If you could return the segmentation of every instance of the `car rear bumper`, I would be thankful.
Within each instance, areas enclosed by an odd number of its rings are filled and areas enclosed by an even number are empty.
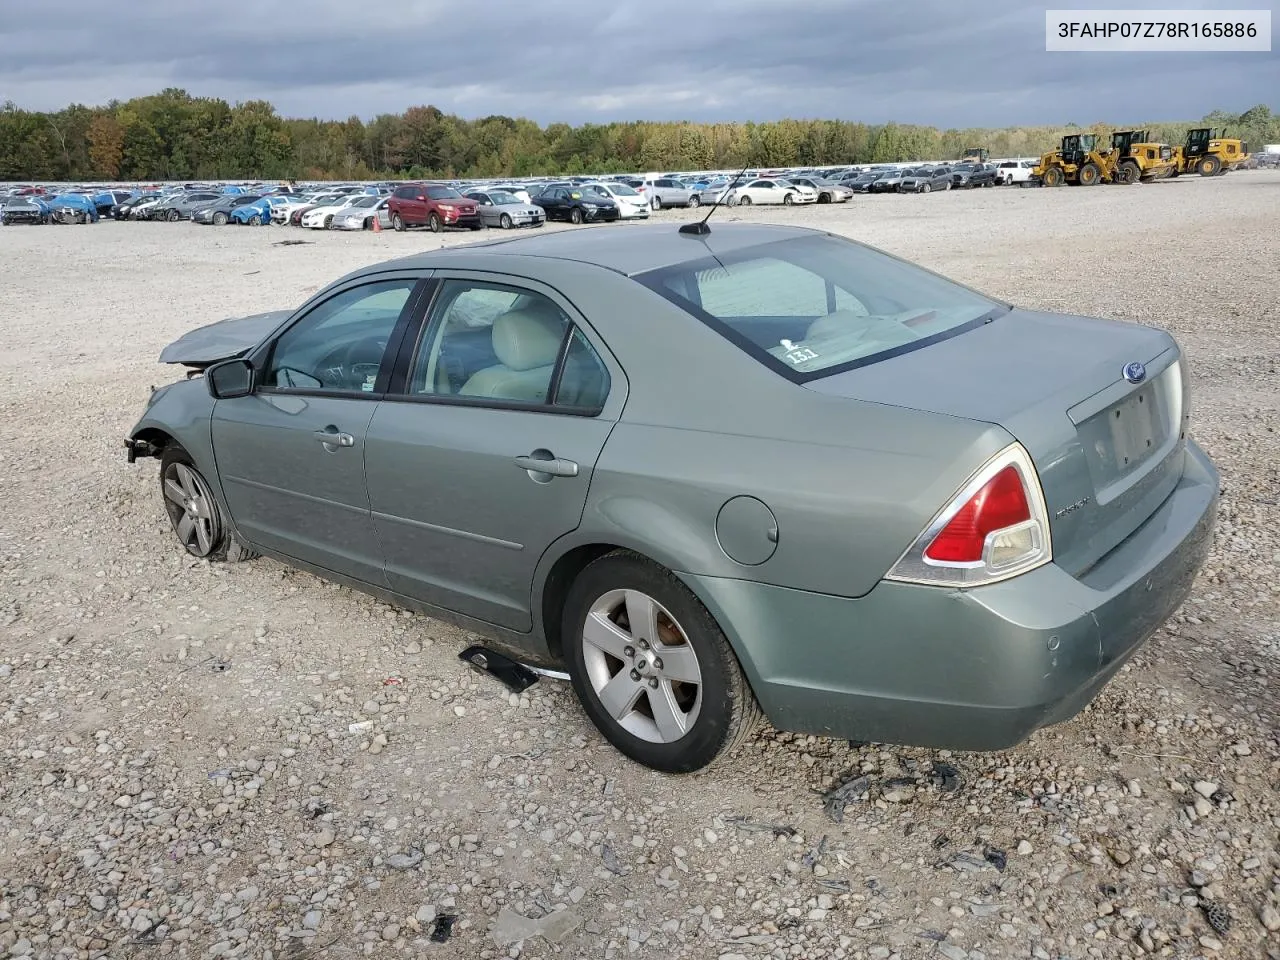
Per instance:
[[[1001,750],[1015,745],[1041,727],[1067,720],[1083,709],[1138,648],[1184,601],[1211,545],[1218,498],[1218,474],[1206,455],[1189,441],[1184,476],[1160,509],[1126,540],[1078,580],[1053,563],[1005,582],[966,591],[883,581],[861,599],[846,599],[740,580],[683,575],[732,641],[764,712],[778,729],[861,740],[963,750]]]

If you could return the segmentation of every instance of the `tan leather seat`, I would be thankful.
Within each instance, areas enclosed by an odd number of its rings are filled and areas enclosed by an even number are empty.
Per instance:
[[[541,403],[546,401],[546,395],[567,325],[563,317],[549,305],[545,306],[538,304],[511,310],[498,316],[492,325],[492,346],[499,363],[476,372],[461,386],[460,395]]]

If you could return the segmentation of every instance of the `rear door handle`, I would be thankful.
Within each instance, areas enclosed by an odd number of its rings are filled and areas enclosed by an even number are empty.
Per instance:
[[[543,458],[530,455],[515,457],[514,462],[518,468],[534,473],[538,473],[555,477],[577,477],[579,470],[579,464],[573,461],[555,458]]]
[[[355,441],[352,435],[338,431],[336,427],[331,427],[324,430],[315,431],[312,436],[320,442],[328,446],[345,447],[353,447]]]

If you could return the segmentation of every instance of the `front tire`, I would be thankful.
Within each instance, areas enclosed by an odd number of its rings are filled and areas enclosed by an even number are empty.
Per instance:
[[[443,221],[437,213],[433,212],[429,214],[427,225],[429,229],[432,233],[440,233],[443,229]]]
[[[783,204],[786,206],[792,206],[794,203],[794,196],[790,193],[785,193],[783,199]]]
[[[505,230],[510,230],[513,226],[513,222],[511,216],[505,213],[500,216],[499,223],[500,227]]]
[[[576,207],[571,210],[569,220],[576,225],[581,225],[584,221],[584,215],[582,209]]]
[[[689,198],[688,205],[691,208],[696,208],[700,206],[701,202],[700,197],[696,195],[693,195]]]
[[[932,188],[930,183],[924,183],[919,191],[926,194],[931,192]]]
[[[228,214],[221,212],[214,213],[212,220],[213,224],[219,226],[226,225],[228,221]]]
[[[167,216],[167,220],[170,222],[175,222],[180,221],[181,217],[180,213],[176,210],[169,210]]]
[[[568,594],[563,613],[562,634],[572,682],[589,718],[613,745],[634,761],[664,772],[683,773],[701,769],[746,741],[759,723],[759,709],[730,645],[711,615],[681,581],[664,568],[628,551],[615,551],[594,561],[579,574]]]
[[[1197,172],[1203,177],[1211,177],[1217,175],[1221,169],[1221,160],[1215,155],[1210,154],[1203,157],[1197,164]]]
[[[237,562],[254,558],[257,554],[239,541],[233,534],[209,485],[185,450],[175,443],[166,448],[161,460],[160,483],[162,498],[176,536],[186,551],[194,557],[211,561]]]
[[[392,223],[393,229],[397,232],[405,232],[405,225],[401,215],[397,213],[392,215]]]
[[[1097,165],[1091,162],[1087,162],[1079,169],[1079,181],[1081,185],[1088,186],[1095,185],[1099,183],[1101,179],[1101,170]]]

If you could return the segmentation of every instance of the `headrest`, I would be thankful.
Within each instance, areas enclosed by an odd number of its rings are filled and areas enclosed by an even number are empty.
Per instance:
[[[499,362],[510,370],[523,371],[554,364],[565,333],[565,322],[553,310],[531,306],[521,308],[510,310],[498,316],[493,323],[492,334],[493,348]]]
[[[806,335],[806,339],[818,339],[835,336],[846,336],[852,333],[860,332],[861,322],[866,323],[864,316],[849,310],[838,310],[828,315],[820,317],[809,326]]]

